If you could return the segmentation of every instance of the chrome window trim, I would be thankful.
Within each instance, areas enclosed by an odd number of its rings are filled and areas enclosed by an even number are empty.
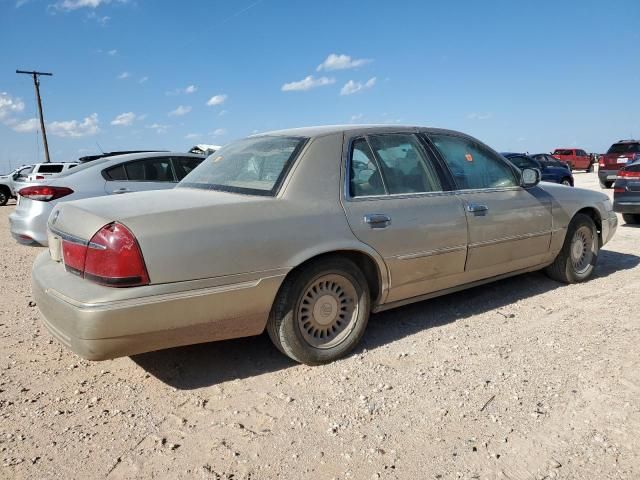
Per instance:
[[[469,249],[474,248],[481,247],[508,242],[516,240],[520,240],[539,237],[552,234],[555,231],[551,229],[547,230],[525,234],[505,237],[479,242],[469,244]]]
[[[428,251],[405,254],[394,257],[398,260],[412,260],[418,258],[426,257],[449,253],[466,250],[468,245],[456,245],[458,246],[445,247]]]
[[[86,246],[94,249],[105,250],[108,248],[102,245],[97,244],[73,235],[60,231],[49,225],[48,227],[51,233],[56,236],[65,241],[79,245]]]

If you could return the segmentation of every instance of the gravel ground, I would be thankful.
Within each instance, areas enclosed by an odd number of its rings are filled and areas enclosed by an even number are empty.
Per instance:
[[[602,250],[595,278],[582,285],[561,286],[537,272],[373,316],[361,347],[348,358],[323,367],[296,365],[277,352],[266,336],[187,347],[97,363],[84,361],[60,346],[42,326],[30,295],[30,266],[41,249],[19,246],[9,237],[7,217],[14,207],[0,207],[0,253],[3,288],[0,314],[0,478],[69,478],[356,479],[387,478],[418,479],[634,479],[640,478],[640,320],[638,305],[640,228],[621,225],[614,239]],[[596,174],[576,173],[577,185],[599,190]]]

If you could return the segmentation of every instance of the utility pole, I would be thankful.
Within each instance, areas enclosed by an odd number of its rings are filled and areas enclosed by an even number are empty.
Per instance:
[[[40,81],[39,76],[43,75],[47,76],[51,76],[54,74],[44,72],[16,70],[16,74],[27,74],[32,76],[34,83],[37,100],[41,130],[43,138],[44,149],[45,153],[46,161],[48,163],[50,162],[50,158],[43,114],[42,105],[39,88]]]

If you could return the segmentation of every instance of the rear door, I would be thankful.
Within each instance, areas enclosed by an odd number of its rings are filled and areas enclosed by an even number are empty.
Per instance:
[[[522,269],[542,263],[547,257],[550,245],[552,221],[550,196],[539,188],[525,189],[519,186],[520,182],[519,173],[499,155],[470,137],[452,134],[430,134],[428,138],[443,158],[455,181],[458,195],[464,204],[469,230],[469,245],[466,268],[472,281]]]
[[[437,159],[417,134],[400,132],[346,138],[347,152],[347,183],[343,204],[349,224],[356,237],[376,250],[384,259],[390,273],[390,288],[386,301],[390,302],[418,296],[463,282],[459,277],[464,274],[467,245],[467,227],[462,202],[450,190]]]
[[[177,182],[172,166],[171,157],[163,156],[130,161],[109,168],[104,171],[104,176],[106,180],[105,189],[108,194],[119,194],[140,191],[166,189],[173,188]]]

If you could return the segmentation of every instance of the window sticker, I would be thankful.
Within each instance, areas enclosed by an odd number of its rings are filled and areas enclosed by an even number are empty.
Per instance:
[[[465,156],[466,161],[471,162],[473,162],[473,158],[472,154],[468,153],[466,153]]]

